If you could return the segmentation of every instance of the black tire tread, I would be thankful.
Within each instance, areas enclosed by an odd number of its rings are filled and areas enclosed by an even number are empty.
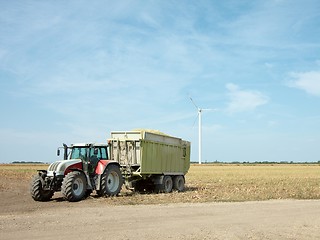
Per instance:
[[[98,191],[98,195],[101,196],[109,197],[112,196],[116,196],[120,193],[122,186],[123,182],[122,175],[118,166],[114,165],[111,165],[107,167],[101,177],[101,190]],[[113,172],[111,171],[116,171],[119,177],[119,185],[116,191],[112,192],[108,189],[107,180],[109,174]]]
[[[156,184],[155,187],[155,192],[158,193],[170,193],[172,191],[173,187],[173,181],[171,176],[167,175],[166,175],[163,177],[162,184]],[[171,182],[171,188],[167,189],[166,188],[166,182],[169,181]]]
[[[173,188],[179,192],[183,192],[185,189],[185,179],[183,175],[178,175],[180,176],[175,176],[173,179]]]
[[[36,201],[49,201],[52,197],[54,195],[54,191],[47,190],[43,190],[42,187],[42,185],[41,176],[37,175],[35,175],[32,180],[31,187],[30,191],[31,193],[32,198]]]
[[[74,171],[69,173],[64,177],[62,184],[61,191],[63,198],[71,202],[76,202],[81,200],[85,197],[86,191],[86,186],[84,186],[84,190],[83,193],[78,196],[74,195],[72,187],[73,187],[73,183],[75,179],[79,177],[83,178],[83,182],[86,183],[86,179],[83,173],[82,173],[78,171]]]

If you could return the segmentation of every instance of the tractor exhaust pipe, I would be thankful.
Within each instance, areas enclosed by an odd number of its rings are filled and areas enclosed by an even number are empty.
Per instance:
[[[68,146],[64,143],[63,142],[64,154],[64,160],[67,160],[68,156],[68,150],[67,152]]]

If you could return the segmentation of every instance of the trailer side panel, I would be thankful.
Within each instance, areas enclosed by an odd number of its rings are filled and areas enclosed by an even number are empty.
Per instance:
[[[126,132],[112,132],[110,141],[111,147],[111,157],[121,165],[132,168],[141,175],[156,174],[181,175],[186,174],[190,166],[190,142],[177,138],[166,135],[142,131],[130,131]]]
[[[141,174],[161,174],[168,173],[184,175],[188,170],[190,166],[190,144],[185,141],[181,141],[182,144],[178,145],[169,144],[143,140],[141,143]]]

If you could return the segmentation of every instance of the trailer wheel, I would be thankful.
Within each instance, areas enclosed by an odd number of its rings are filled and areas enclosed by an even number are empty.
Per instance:
[[[182,175],[178,176],[175,176],[173,180],[173,183],[174,189],[180,192],[184,191],[185,187],[185,181],[184,176],[180,176]]]
[[[85,175],[81,172],[77,171],[75,171],[68,173],[64,178],[62,184],[61,191],[64,198],[65,199],[71,202],[74,202],[82,200],[85,196],[87,188],[87,184]]]
[[[54,191],[50,190],[43,190],[42,181],[43,180],[41,176],[37,175],[35,175],[32,180],[30,192],[32,197],[35,201],[49,201],[52,197],[54,195]]]
[[[116,165],[111,165],[107,167],[101,178],[101,190],[99,193],[99,195],[111,196],[115,196],[118,195],[121,189],[123,182],[122,175],[118,166]]]
[[[173,187],[173,182],[171,176],[164,176],[162,183],[163,184],[156,184],[155,187],[156,192],[161,193],[161,192],[166,193],[170,193],[172,191]]]
[[[165,176],[163,180],[164,190],[165,193],[170,193],[172,191],[173,187],[173,182],[171,176]]]

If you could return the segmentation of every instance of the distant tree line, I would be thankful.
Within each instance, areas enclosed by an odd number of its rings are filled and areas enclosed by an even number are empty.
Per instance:
[[[47,164],[43,162],[38,162],[28,161],[13,161],[12,164]]]

